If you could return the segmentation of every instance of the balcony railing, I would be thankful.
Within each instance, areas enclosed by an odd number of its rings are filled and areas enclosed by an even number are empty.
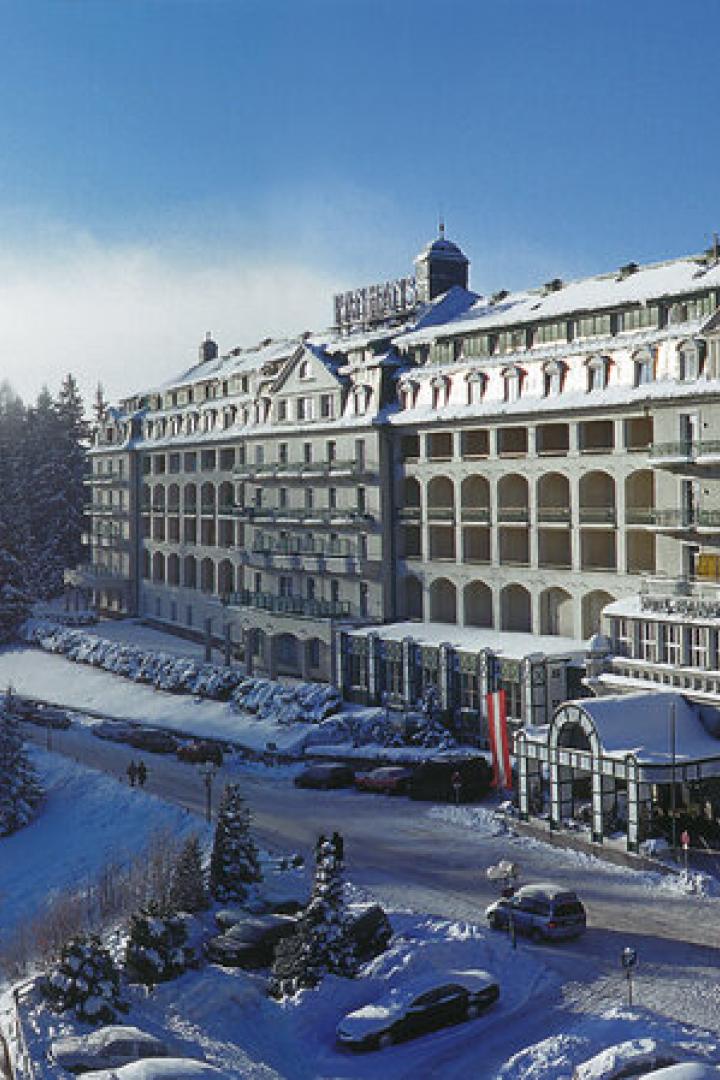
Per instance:
[[[67,580],[73,583],[77,583],[77,578],[86,583],[98,584],[104,581],[111,581],[115,583],[128,582],[130,578],[128,573],[110,568],[97,564],[82,564],[66,572]]]
[[[717,619],[720,615],[720,582],[704,581],[686,577],[666,578],[657,576],[643,579],[640,589],[641,610],[663,614],[693,616],[701,618]]]
[[[655,508],[647,507],[626,507],[625,516],[626,525],[655,525],[655,516],[657,512]]]
[[[374,521],[374,516],[371,512],[354,509],[338,509],[286,508],[248,506],[237,507],[231,512],[236,516],[258,521],[289,522],[311,526],[322,524],[330,526],[370,523]]]
[[[662,460],[671,460],[688,461],[693,459],[697,451],[697,443],[689,440],[683,440],[681,441],[660,443],[654,444],[650,447],[649,455],[651,459]]]
[[[555,523],[568,524],[571,519],[571,512],[569,507],[553,506],[539,506],[537,512],[538,521],[546,523]]]
[[[351,613],[350,603],[346,601],[316,600],[293,596],[284,596],[247,590],[241,590],[240,592],[232,593],[223,598],[230,606],[249,607],[277,614],[313,618],[332,619],[349,617]]]
[[[528,507],[498,507],[497,512],[498,521],[502,523],[511,523],[528,524],[530,519],[530,512]]]
[[[377,467],[352,459],[336,459],[332,461],[251,463],[235,466],[233,472],[236,478],[246,478],[261,477],[265,479],[274,478],[286,478],[303,475],[318,477],[338,476],[344,474],[357,478],[373,474]]]
[[[398,509],[397,515],[400,521],[420,521],[422,515],[421,506],[405,506]]]
[[[254,540],[252,549],[254,553],[290,556],[313,556],[327,558],[350,557],[355,554],[353,545],[349,539],[325,540],[301,536],[284,539],[262,534]]]
[[[616,512],[615,507],[610,506],[600,507],[591,506],[593,507],[580,507],[579,514],[579,520],[581,524],[614,525],[616,520]]]
[[[662,509],[653,511],[654,525],[660,528],[680,528],[684,529],[694,527],[698,521],[698,512],[692,509],[686,508],[675,508],[671,509]]]
[[[427,517],[429,521],[442,521],[453,522],[455,514],[454,508],[449,506],[428,506],[427,511]]]
[[[461,520],[465,522],[471,523],[490,524],[491,516],[490,506],[480,506],[476,507],[461,507]]]

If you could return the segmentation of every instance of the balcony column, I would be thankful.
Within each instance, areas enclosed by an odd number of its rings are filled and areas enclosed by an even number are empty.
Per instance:
[[[428,521],[428,498],[427,494],[428,482],[420,482],[420,519],[421,543],[421,552],[423,562],[427,562],[430,558],[430,529]]]
[[[491,477],[489,481],[490,527],[490,563],[494,566],[499,566],[499,538],[498,515],[498,500],[497,487],[498,481],[496,477]],[[495,438],[494,432],[492,437]]]
[[[581,568],[581,542],[580,519],[580,477],[570,477],[570,493],[571,499],[570,514],[571,536],[571,567],[574,572],[579,572]],[[571,429],[577,431],[577,425],[572,425]]]
[[[538,530],[537,499],[537,481],[531,476],[528,482],[528,502],[529,520],[528,524],[529,534],[529,543],[528,554],[530,568],[538,568]],[[534,429],[530,429],[530,433],[533,443],[535,434]]]
[[[626,515],[625,479],[623,475],[615,481],[616,532],[616,571],[622,574],[627,573],[627,538]]]
[[[461,564],[463,560],[462,508],[461,503],[461,481],[453,478],[454,512],[454,539],[455,561],[457,564]],[[455,437],[459,438],[459,434]]]
[[[625,420],[623,418],[614,420],[613,427],[613,453],[617,454],[626,452],[624,447],[625,439]]]
[[[570,455],[577,455],[580,450],[580,428],[578,422],[572,422],[569,424],[568,441],[568,451]]]

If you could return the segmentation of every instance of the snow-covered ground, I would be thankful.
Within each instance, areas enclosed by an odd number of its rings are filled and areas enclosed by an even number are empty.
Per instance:
[[[495,848],[550,878],[584,881],[593,906],[594,927],[578,947],[540,948],[521,942],[515,951],[506,937],[477,924],[483,903],[476,903],[469,919],[460,896],[439,916],[428,887],[409,885],[400,858],[380,890],[396,933],[389,951],[368,965],[356,980],[328,979],[318,988],[281,1005],[266,997],[263,977],[209,964],[147,994],[134,992],[128,1021],[164,1037],[180,1054],[201,1057],[219,1066],[230,1080],[319,1080],[323,1078],[476,1078],[488,1080],[570,1080],[578,1063],[602,1054],[584,1080],[604,1080],[612,1062],[668,1045],[676,1056],[698,1056],[720,1062],[716,926],[720,912],[717,885],[708,879],[641,874],[507,833],[505,824],[489,807],[406,807],[393,800],[393,810],[419,839],[430,821],[437,860],[446,852],[448,897],[460,864],[476,862],[483,849]],[[49,792],[40,814],[25,831],[0,841],[0,942],[8,940],[58,890],[92,879],[108,861],[121,862],[143,847],[157,830],[204,829],[199,818],[73,761],[34,751]],[[236,712],[227,704],[168,694],[30,648],[0,651],[0,686],[10,682],[18,691],[84,708],[258,746],[303,738],[304,733]],[[480,968],[495,974],[501,986],[500,1002],[480,1019],[376,1053],[353,1055],[337,1048],[333,1031],[344,1014],[428,973]],[[666,917],[675,905],[692,904],[698,933],[672,940],[673,969],[661,964],[664,941],[656,938],[661,919],[648,926],[638,971],[635,1008],[624,1005],[626,988],[621,968],[607,969],[606,944],[627,941],[600,917],[605,898],[621,897]],[[28,1034],[39,1080],[63,1080],[45,1057],[48,1040],[75,1027],[69,1020],[30,1008]],[[307,873],[270,880],[271,891],[295,890],[300,900],[308,893]],[[143,644],[168,651],[166,636],[142,629]],[[260,767],[242,766],[248,786],[265,784]],[[305,793],[305,807],[332,799],[337,793]],[[374,889],[367,879],[362,890],[351,884],[351,894],[367,900]],[[137,642],[132,624],[108,624],[113,629]]]

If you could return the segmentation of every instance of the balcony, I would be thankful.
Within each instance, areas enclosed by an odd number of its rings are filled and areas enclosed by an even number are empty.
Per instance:
[[[354,547],[349,539],[339,539],[334,541],[311,538],[302,535],[285,539],[268,535],[261,535],[254,543],[252,549],[254,553],[288,556],[315,556],[325,558],[337,558],[350,557],[354,555]]]
[[[129,486],[129,477],[125,474],[118,471],[111,471],[113,472],[92,473],[83,478],[83,483],[90,486]]]
[[[698,444],[689,440],[661,443],[650,446],[649,456],[654,465],[671,467],[675,465],[682,465],[694,461],[697,452]]]
[[[82,564],[73,569],[65,571],[65,583],[80,587],[99,588],[110,586],[128,585],[130,581],[130,574],[96,564]]]
[[[640,590],[640,598],[641,610],[661,614],[689,616],[714,619],[720,618],[720,583],[684,577],[674,578],[665,578],[657,576],[643,579]]]
[[[611,526],[616,524],[616,512],[615,507],[611,506],[597,507],[590,506],[586,507],[580,507],[579,514],[579,518],[580,524],[589,525]]]
[[[530,520],[530,512],[529,507],[519,507],[499,506],[497,510],[497,518],[499,523],[528,525]]]
[[[670,531],[692,529],[697,525],[699,514],[694,509],[686,508],[676,508],[672,509],[656,510],[652,511],[653,517],[653,523],[656,528]]]
[[[287,523],[310,526],[323,525],[341,527],[375,522],[374,515],[366,511],[344,509],[270,508],[247,506],[233,509],[233,515],[254,521],[263,522]]]
[[[302,462],[277,462],[236,466],[233,470],[233,474],[236,479],[249,479],[260,478],[264,480],[280,480],[304,477],[316,479],[332,478],[336,479],[345,478],[358,479],[376,474],[378,468],[353,459],[336,459],[332,461]]]
[[[349,617],[351,613],[350,604],[346,601],[313,600],[294,596],[284,596],[247,590],[229,594],[222,599],[229,605],[266,611],[275,614],[307,618],[333,619]]]
[[[92,502],[87,507],[87,512],[91,517],[99,516],[119,518],[123,519],[129,517],[129,511],[124,507],[101,504]]]

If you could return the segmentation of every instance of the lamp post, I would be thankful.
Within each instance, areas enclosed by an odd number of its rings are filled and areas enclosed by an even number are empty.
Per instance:
[[[212,819],[212,786],[213,780],[218,770],[216,765],[212,761],[208,761],[199,766],[199,772],[203,779],[205,785],[206,801],[206,820],[209,824]]]

